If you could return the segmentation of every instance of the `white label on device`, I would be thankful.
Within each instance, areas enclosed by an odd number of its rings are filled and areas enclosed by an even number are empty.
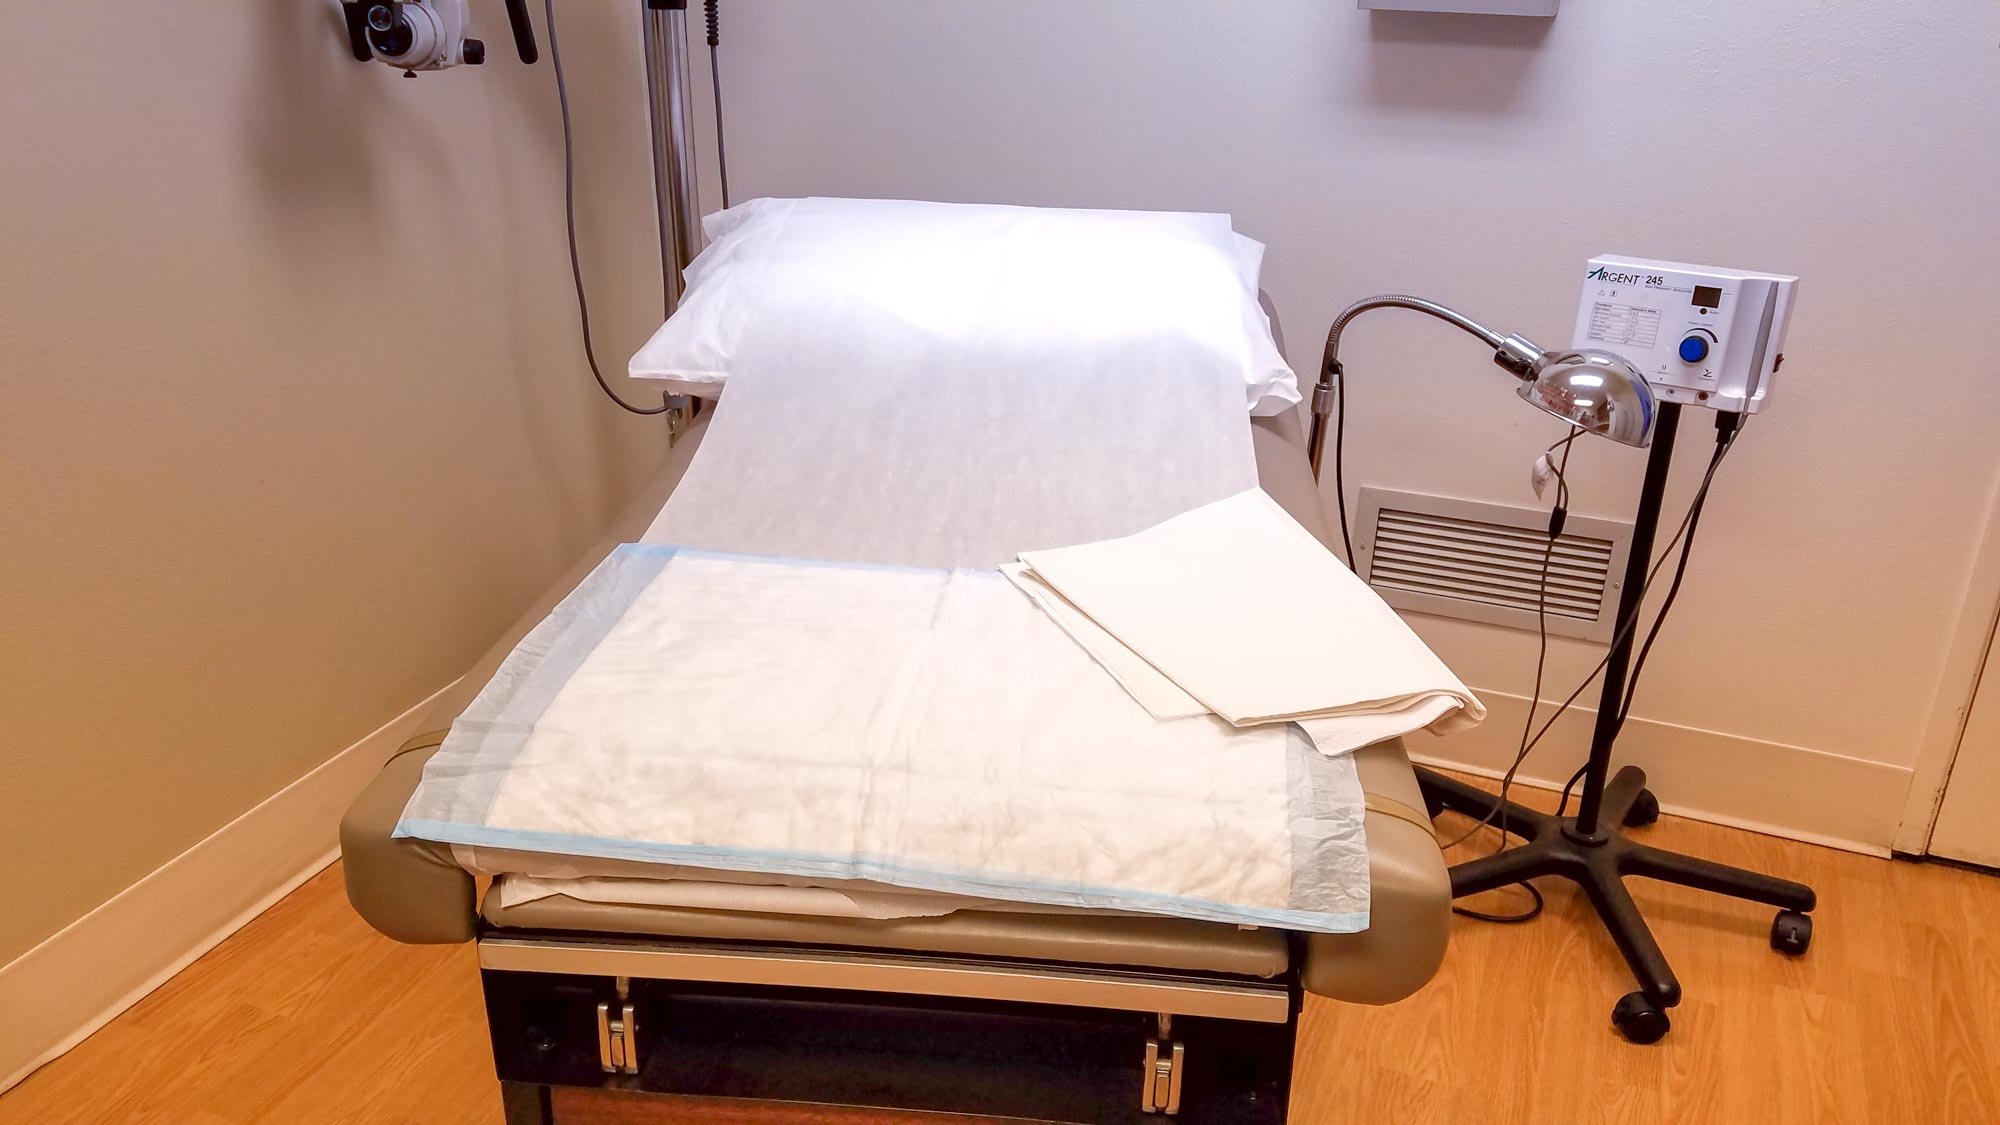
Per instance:
[[[1647,349],[1655,346],[1662,314],[1655,308],[1598,300],[1593,306],[1586,339],[1603,344]]]

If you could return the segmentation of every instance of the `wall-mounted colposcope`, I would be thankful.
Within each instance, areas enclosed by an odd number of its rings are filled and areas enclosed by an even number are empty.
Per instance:
[[[352,54],[359,61],[380,61],[404,71],[409,78],[419,71],[443,70],[460,64],[477,65],[485,63],[485,43],[465,35],[469,25],[466,0],[341,0]],[[538,60],[538,51],[525,0],[504,0],[519,59],[530,65]]]

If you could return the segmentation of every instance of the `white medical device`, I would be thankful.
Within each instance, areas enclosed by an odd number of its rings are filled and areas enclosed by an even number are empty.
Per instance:
[[[380,61],[403,71],[407,78],[418,72],[448,69],[461,64],[481,65],[487,58],[483,41],[465,35],[469,25],[466,0],[341,0],[352,53],[358,61]],[[524,63],[532,63],[539,57],[524,0],[505,0],[519,56]]]
[[[1607,350],[1625,358],[1645,377],[1659,400],[1753,415],[1762,409],[1783,358],[1781,350],[1798,281],[1796,277],[1610,255],[1591,258],[1584,278],[1572,345]]]

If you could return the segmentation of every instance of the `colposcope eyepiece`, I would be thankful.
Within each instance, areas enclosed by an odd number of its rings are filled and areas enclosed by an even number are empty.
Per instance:
[[[411,51],[416,37],[414,28],[406,17],[400,17],[388,28],[378,29],[374,27],[371,13],[371,25],[369,33],[370,44],[384,57],[394,59],[403,57]]]
[[[486,43],[469,35],[468,0],[340,0],[352,56],[361,62],[379,61],[409,74],[448,69],[463,64],[479,66],[488,60]],[[525,0],[504,0],[518,54],[524,63],[533,63],[539,56]]]

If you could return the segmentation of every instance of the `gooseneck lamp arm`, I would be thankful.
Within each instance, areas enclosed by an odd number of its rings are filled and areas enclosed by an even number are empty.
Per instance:
[[[1503,336],[1446,305],[1410,295],[1390,294],[1368,297],[1349,306],[1339,314],[1329,330],[1321,369],[1311,402],[1310,461],[1315,476],[1319,475],[1324,450],[1327,420],[1334,410],[1336,390],[1342,371],[1338,358],[1339,341],[1349,323],[1365,312],[1382,308],[1402,308],[1420,312],[1455,326],[1476,337],[1495,350],[1494,362],[1524,380],[1533,378],[1533,369],[1546,353],[1539,347],[1519,336]]]
[[[1344,370],[1338,358],[1339,342],[1348,324],[1361,314],[1377,308],[1402,308],[1420,312],[1454,325],[1494,349],[1493,362],[1519,379],[1518,396],[1537,408],[1579,428],[1624,444],[1644,448],[1651,440],[1658,409],[1650,384],[1629,362],[1612,353],[1591,349],[1550,352],[1519,335],[1503,335],[1442,304],[1409,295],[1391,294],[1367,298],[1344,309],[1330,328],[1318,381],[1312,398],[1309,458],[1316,478],[1323,459],[1328,417],[1335,412]],[[1336,459],[1341,434],[1336,420]]]

